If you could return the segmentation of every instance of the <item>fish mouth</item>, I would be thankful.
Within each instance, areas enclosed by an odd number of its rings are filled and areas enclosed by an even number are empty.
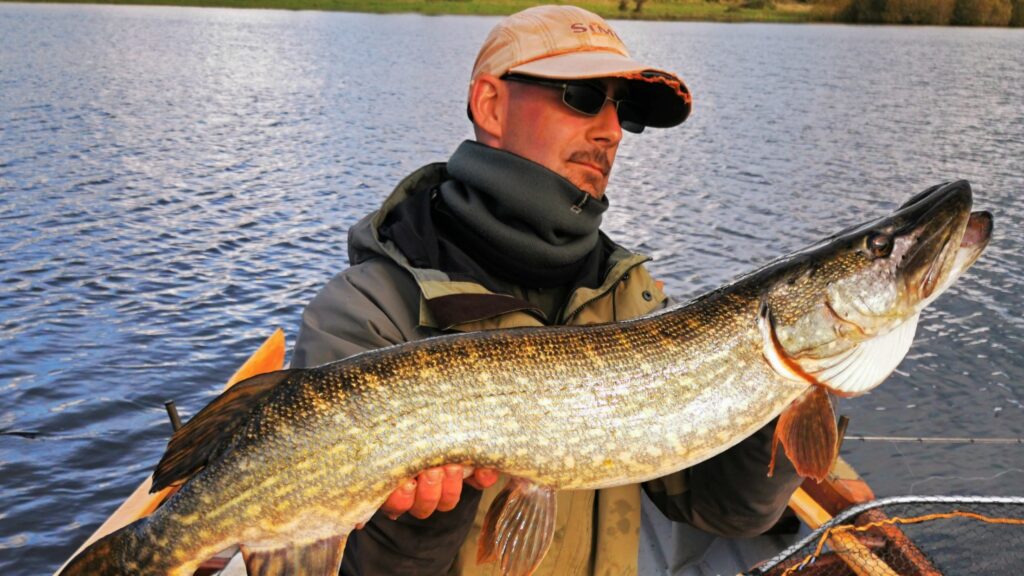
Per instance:
[[[951,269],[944,283],[937,292],[940,293],[950,286],[955,280],[975,262],[987,246],[990,240],[993,229],[993,215],[987,211],[971,212],[959,245],[956,251]]]
[[[933,187],[914,196],[894,214],[895,219],[902,221],[902,233],[914,239],[914,245],[906,252],[898,268],[908,295],[920,306],[926,305],[952,284],[980,255],[990,240],[993,227],[992,214],[983,211],[971,212],[972,196],[970,185],[964,180]]]
[[[960,248],[976,252],[980,255],[989,242],[993,228],[993,217],[991,213],[987,211],[977,211],[971,213],[968,223],[961,241]]]

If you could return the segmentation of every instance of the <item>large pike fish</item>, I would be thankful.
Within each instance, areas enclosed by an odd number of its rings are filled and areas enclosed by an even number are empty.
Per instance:
[[[688,467],[722,452],[779,416],[775,437],[802,475],[823,478],[837,454],[837,433],[830,395],[855,396],[876,387],[893,371],[911,346],[920,311],[953,283],[977,259],[991,237],[992,217],[988,212],[973,212],[970,185],[962,181],[929,188],[887,217],[848,229],[685,304],[632,322],[579,327],[524,328],[443,336],[373,351],[308,370],[286,370],[252,378],[224,392],[175,434],[154,475],[154,489],[182,483],[181,491],[150,516],[101,539],[74,558],[61,575],[192,574],[201,561],[229,547],[240,545],[249,574],[336,575],[347,534],[374,513],[400,481],[426,468],[451,463],[497,468],[512,477],[488,513],[478,549],[481,561],[498,560],[505,575],[529,575],[544,556],[552,535],[555,490],[592,489],[639,482]]]

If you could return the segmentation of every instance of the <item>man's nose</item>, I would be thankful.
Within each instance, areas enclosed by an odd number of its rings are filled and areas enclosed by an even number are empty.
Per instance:
[[[622,138],[622,129],[619,120],[616,103],[612,100],[608,98],[600,111],[594,118],[594,123],[591,136],[594,140],[601,141],[613,146],[618,144]]]

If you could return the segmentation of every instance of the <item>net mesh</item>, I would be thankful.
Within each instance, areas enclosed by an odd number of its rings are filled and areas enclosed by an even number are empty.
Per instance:
[[[935,497],[886,498],[853,507],[837,516],[814,532],[782,553],[746,574],[750,576],[917,576],[954,576],[972,574],[1024,574],[1024,497]]]

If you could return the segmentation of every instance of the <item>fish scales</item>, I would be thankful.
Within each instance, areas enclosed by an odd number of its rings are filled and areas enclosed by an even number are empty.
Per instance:
[[[395,449],[387,439],[380,439],[375,468],[366,472],[373,478],[392,471],[398,479],[427,465],[456,461],[491,466],[559,488],[582,488],[608,482],[608,475],[622,475],[630,479],[657,471],[656,462],[644,455],[651,450],[651,442],[638,443],[629,434],[642,429],[657,444],[683,432],[710,428],[704,424],[730,408],[723,398],[748,394],[765,384],[754,378],[734,379],[735,392],[719,388],[712,396],[699,373],[713,378],[728,365],[734,368],[739,356],[695,326],[720,321],[709,317],[695,324],[679,316],[671,320],[664,318],[595,329],[565,330],[538,330],[454,338],[432,346],[437,359],[473,354],[475,361],[461,368],[453,364],[443,376],[451,392],[444,397],[446,417],[461,423],[454,432],[436,425],[437,384],[420,376],[424,366],[416,349],[395,357],[386,377],[394,386],[359,390],[352,402],[362,407],[361,413],[371,415],[366,429],[385,430],[391,435],[412,440],[405,449]],[[603,459],[637,463],[620,469],[589,465],[587,457],[597,446],[615,451]],[[755,323],[756,303],[748,305],[747,356],[760,355]],[[588,358],[593,354],[606,360],[598,370]],[[693,404],[693,410],[678,412],[675,404]],[[760,379],[777,378],[768,370],[761,370]],[[564,466],[564,457],[571,456],[577,466]],[[685,354],[679,339],[688,341]],[[790,396],[802,388],[790,386]],[[749,424],[765,423],[763,417]],[[699,445],[687,438],[687,446]]]

